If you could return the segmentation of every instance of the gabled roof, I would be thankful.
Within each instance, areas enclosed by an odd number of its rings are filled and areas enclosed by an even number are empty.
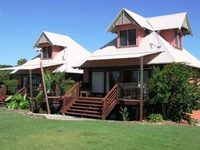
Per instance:
[[[88,51],[76,42],[67,36],[49,32],[42,32],[35,45],[34,46],[34,47],[38,47],[40,43],[45,42],[51,42],[49,43],[53,46],[62,46],[64,49],[59,52],[55,57],[54,59],[43,60],[43,66],[46,67],[54,66],[58,66],[56,70],[54,70],[54,72],[58,72],[77,73],[82,73],[83,71],[78,69],[74,69],[73,67],[78,65],[80,61],[85,61],[86,59],[90,54]],[[40,55],[37,56],[31,60],[27,61],[26,63],[22,65],[17,67],[18,68],[13,68],[14,72],[13,73],[17,72],[19,70],[33,70],[39,68],[40,68]]]
[[[123,8],[117,16],[113,21],[109,27],[108,27],[107,31],[110,32],[115,32],[115,30],[114,30],[116,25],[120,25],[126,23],[124,24],[131,23],[136,24],[143,28],[147,29],[152,30],[152,29],[151,25],[147,22],[146,18],[144,18],[144,17],[137,14],[131,11],[124,8]]]
[[[151,31],[157,31],[169,29],[178,29],[183,31],[183,34],[192,34],[192,30],[190,24],[189,25],[189,20],[186,12],[182,13],[173,14],[160,16],[146,18],[131,11],[124,8],[123,8],[108,28],[107,31],[110,32],[115,32],[115,28],[117,25],[133,23],[134,24],[136,24],[142,28],[147,29]]]
[[[148,21],[152,26],[155,32],[156,31],[170,29],[177,29],[181,30],[182,28],[186,30],[183,30],[184,34],[192,34],[192,30],[190,25],[189,22],[188,17],[186,12],[183,13],[171,14],[169,15],[159,16],[147,18]]]
[[[67,43],[69,43],[70,39],[68,36],[55,33],[44,31],[43,31],[36,42],[34,46],[34,48],[37,47],[39,47],[39,44],[48,42],[50,45],[54,46],[58,46],[67,47]]]

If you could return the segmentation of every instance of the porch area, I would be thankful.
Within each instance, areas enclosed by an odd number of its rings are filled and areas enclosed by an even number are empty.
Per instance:
[[[147,98],[146,88],[144,87],[140,87],[137,85],[130,83],[127,84],[123,83],[116,83],[108,93],[104,96],[92,96],[85,94],[87,95],[81,95],[81,93],[83,94],[80,87],[80,83],[76,83],[73,88],[66,93],[62,98],[63,99],[62,112],[63,114],[81,117],[100,119],[104,120],[108,118],[112,111],[118,106],[135,106],[139,108],[137,113],[139,114],[139,117],[142,121],[143,115],[143,105]]]

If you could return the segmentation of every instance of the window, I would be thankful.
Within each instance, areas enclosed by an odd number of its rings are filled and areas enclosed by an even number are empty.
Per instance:
[[[181,45],[181,35],[177,32],[175,32],[174,35],[174,46],[178,48],[179,48],[183,47]]]
[[[131,46],[136,45],[136,29],[130,29],[128,30],[121,30],[120,33],[120,46]]]
[[[138,70],[124,70],[124,82],[127,83],[131,83],[129,82],[134,83],[139,83],[140,81],[140,69],[136,69]],[[150,76],[151,72],[151,70],[144,70],[143,73],[143,80],[144,84],[146,84]]]
[[[51,59],[52,57],[52,47],[50,46],[46,46],[48,47],[44,47],[43,50],[43,59]]]

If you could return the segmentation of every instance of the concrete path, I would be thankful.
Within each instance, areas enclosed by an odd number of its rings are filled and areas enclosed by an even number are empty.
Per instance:
[[[95,119],[82,118],[70,116],[64,115],[66,116],[54,114],[42,114],[29,112],[26,114],[37,118],[44,119],[59,120],[71,120],[76,121],[93,120],[93,121],[97,119]]]

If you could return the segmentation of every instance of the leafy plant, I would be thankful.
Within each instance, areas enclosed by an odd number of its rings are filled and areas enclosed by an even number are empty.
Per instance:
[[[48,94],[53,94],[53,90],[51,89],[53,89],[53,85],[54,79],[53,73],[51,73],[51,72],[47,70],[48,71],[45,71],[44,77],[47,91]]]
[[[47,91],[48,94],[55,95],[59,95],[64,93],[68,90],[74,85],[75,81],[74,81],[70,79],[65,80],[65,74],[63,72],[51,73],[51,72],[47,70],[45,73],[45,80]]]
[[[72,88],[72,87],[75,83],[75,81],[70,79],[66,79],[68,80],[63,81],[60,86],[61,86],[61,88],[62,94],[66,93],[68,90]]]
[[[44,101],[44,92],[42,91],[41,90],[35,98],[36,105],[37,104],[38,104],[43,101]]]
[[[200,93],[199,89],[197,85],[197,73],[185,64],[179,63],[173,63],[167,65],[161,70],[158,68],[154,68],[153,71],[152,75],[148,82],[148,90],[149,96],[148,94],[150,104],[156,106],[152,111],[152,112],[156,112],[161,114],[167,119],[171,119],[173,121],[180,122],[183,118],[184,120],[185,116],[193,110],[197,104],[197,100],[199,99]],[[189,82],[190,79],[193,79],[194,82]],[[158,112],[158,110],[162,110],[160,111]]]
[[[7,107],[13,109],[28,109],[30,105],[29,104],[29,99],[28,99],[26,94],[22,96],[23,95],[18,94],[17,95],[11,96],[10,96],[5,100],[6,102]]]
[[[129,115],[128,108],[126,107],[122,108],[124,107],[120,107],[120,111],[119,111],[121,115],[123,121],[125,121],[129,120],[128,115]]]
[[[152,122],[157,122],[155,123],[159,122],[162,122],[163,120],[163,116],[160,114],[150,114],[148,117],[148,119]]]

